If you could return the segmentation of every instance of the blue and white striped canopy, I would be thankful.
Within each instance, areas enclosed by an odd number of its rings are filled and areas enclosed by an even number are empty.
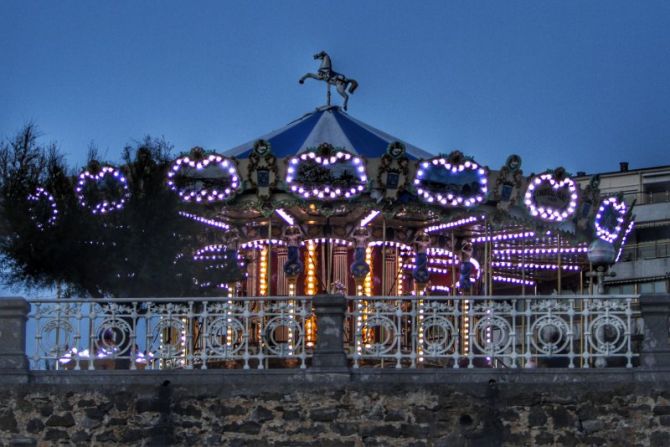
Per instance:
[[[270,143],[272,152],[275,156],[281,158],[291,156],[319,146],[323,143],[328,143],[337,148],[342,148],[366,158],[378,158],[385,154],[389,144],[398,141],[405,145],[407,156],[411,159],[430,159],[433,155],[404,141],[390,135],[353,118],[336,106],[325,106],[307,114],[284,127],[227,151],[222,154],[229,157],[245,158],[249,157],[256,141],[260,139],[266,140]]]

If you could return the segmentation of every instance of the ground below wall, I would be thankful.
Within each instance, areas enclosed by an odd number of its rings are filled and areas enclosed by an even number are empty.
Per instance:
[[[35,373],[10,385],[0,377],[0,445],[111,445],[167,445],[290,446],[311,445],[325,446],[376,445],[392,446],[527,445],[635,445],[670,446],[670,372],[639,374],[630,370],[610,371],[552,370],[536,371],[353,371],[327,372],[222,371],[144,372],[87,372]]]

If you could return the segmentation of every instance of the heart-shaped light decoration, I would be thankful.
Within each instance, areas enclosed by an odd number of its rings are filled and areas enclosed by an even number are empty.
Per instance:
[[[183,201],[188,202],[194,201],[198,203],[204,202],[208,203],[227,200],[240,188],[240,179],[233,161],[216,154],[211,154],[200,160],[195,160],[186,156],[176,159],[169,170],[167,183],[169,188],[177,193]]]
[[[574,214],[577,202],[577,187],[575,182],[568,177],[558,180],[550,173],[545,173],[533,178],[529,185],[525,194],[525,204],[529,209],[532,216],[541,218],[542,220],[549,221],[560,222],[565,220]],[[540,189],[549,194],[553,194],[557,197],[563,189],[566,193],[565,204],[560,207],[539,204],[537,200],[536,194]]]
[[[109,212],[122,209],[130,195],[126,177],[116,168],[109,166],[103,166],[96,174],[88,170],[83,171],[79,176],[75,192],[80,205],[83,207],[90,208],[93,214],[105,214]]]
[[[31,217],[35,222],[36,227],[40,230],[42,230],[47,226],[54,226],[57,220],[58,212],[56,201],[53,196],[45,189],[41,187],[37,187],[33,193],[28,195],[26,199],[30,202],[29,211],[32,215]]]
[[[286,182],[289,186],[291,192],[306,199],[332,200],[351,197],[359,194],[364,191],[367,180],[366,170],[363,162],[360,158],[342,150],[332,150],[332,152],[321,155],[315,151],[305,152],[298,156],[291,158],[287,170]]]
[[[437,203],[441,205],[450,207],[461,206],[469,207],[482,202],[486,196],[487,190],[487,172],[485,168],[481,167],[475,162],[468,160],[458,164],[453,164],[444,158],[434,158],[421,163],[414,180],[418,195],[425,201],[429,203]]]
[[[596,235],[600,238],[608,242],[613,243],[620,235],[624,221],[626,210],[626,203],[618,201],[616,197],[610,197],[604,199],[601,203],[595,218],[594,224],[596,231]]]

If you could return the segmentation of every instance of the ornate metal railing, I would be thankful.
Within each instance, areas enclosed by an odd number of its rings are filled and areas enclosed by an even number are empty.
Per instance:
[[[636,310],[637,296],[612,295],[599,297],[589,296],[492,296],[460,297],[454,296],[434,297],[361,297],[351,298],[345,326],[350,341],[348,355],[355,368],[363,366],[401,367],[509,367],[555,367],[582,368],[612,366],[631,367],[637,364],[638,348],[636,338],[639,314]]]
[[[613,366],[630,368],[638,364],[641,325],[636,296],[624,295],[601,296],[490,296],[360,297],[348,298],[337,311],[343,323],[332,324],[313,313],[311,297],[204,298],[83,300],[32,300],[26,331],[28,335],[27,355],[33,369],[83,370],[114,369],[303,368],[311,366],[318,324],[328,324],[329,349],[342,345],[353,367],[395,367],[486,368],[555,367],[582,368]],[[336,297],[319,297],[328,301]]]
[[[237,298],[110,299],[32,300],[27,327],[27,354],[32,369],[90,370],[101,369],[172,369],[243,368],[304,367],[311,356],[316,327],[310,297]]]

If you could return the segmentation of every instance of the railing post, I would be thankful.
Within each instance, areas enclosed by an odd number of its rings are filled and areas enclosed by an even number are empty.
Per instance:
[[[641,313],[644,323],[644,338],[642,343],[641,356],[641,366],[649,368],[670,367],[670,345],[669,341],[670,329],[670,295],[662,295],[644,295],[640,297],[640,303]]]
[[[315,348],[312,363],[312,367],[325,368],[343,368],[347,367],[347,361],[346,354],[344,350],[344,339],[343,335],[344,325],[344,319],[347,303],[346,298],[342,295],[318,295],[314,297],[313,302],[317,323],[317,335]]]
[[[6,298],[0,298],[0,376],[4,376],[3,380],[12,376],[24,376],[27,380],[28,364],[28,360],[26,354],[26,323],[28,314],[30,309],[30,305],[24,298],[18,297],[8,297]]]

